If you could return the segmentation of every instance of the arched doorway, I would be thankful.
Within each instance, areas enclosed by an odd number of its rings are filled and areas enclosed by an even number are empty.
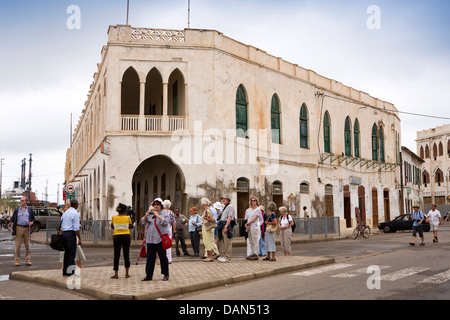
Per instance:
[[[249,182],[247,178],[241,177],[237,179],[237,218],[240,219],[244,219],[246,210],[249,206]]]
[[[378,191],[376,187],[373,187],[372,190],[372,209],[373,227],[379,226],[378,225]]]
[[[182,194],[184,194],[185,184],[185,180],[184,175],[179,166],[172,161],[169,157],[162,155],[156,155],[145,160],[137,167],[134,173],[132,181],[133,191],[133,208],[137,219],[141,218],[148,209],[148,205],[152,202],[155,197],[161,197],[163,200],[168,199],[173,203],[172,208],[173,211],[176,205],[184,215],[185,211]],[[150,192],[150,185],[152,185],[152,192]],[[148,199],[150,193],[153,197]],[[149,185],[147,189],[143,186]]]
[[[390,202],[389,189],[387,188],[386,187],[383,191],[384,206],[385,220],[386,221],[390,221]]]
[[[346,222],[346,228],[350,228],[352,227],[351,214],[351,208],[350,193],[350,189],[348,185],[345,185],[343,189],[344,201],[344,218]]]

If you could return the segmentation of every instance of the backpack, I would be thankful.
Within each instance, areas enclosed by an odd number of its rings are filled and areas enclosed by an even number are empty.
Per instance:
[[[293,222],[292,228],[291,226],[292,232],[294,232],[295,231],[296,225],[294,218],[291,217]],[[289,218],[289,214],[286,215],[287,219]]]

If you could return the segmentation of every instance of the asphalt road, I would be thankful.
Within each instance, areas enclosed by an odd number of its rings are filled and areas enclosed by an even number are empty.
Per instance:
[[[336,259],[336,264],[328,266],[310,269],[303,272],[295,272],[220,288],[212,289],[172,298],[178,300],[184,299],[191,300],[215,299],[220,300],[262,300],[266,299],[287,301],[296,300],[444,300],[450,299],[450,265],[448,261],[450,246],[450,228],[446,226],[440,230],[440,242],[436,244],[432,242],[432,232],[425,233],[425,239],[426,245],[422,247],[417,245],[421,242],[416,238],[416,246],[412,247],[408,244],[411,240],[411,234],[407,232],[375,235],[366,240],[362,239],[311,243],[294,246],[293,254],[331,256]]]

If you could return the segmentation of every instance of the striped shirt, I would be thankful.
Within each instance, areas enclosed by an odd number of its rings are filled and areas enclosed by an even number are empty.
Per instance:
[[[132,222],[130,216],[126,215],[116,215],[112,217],[112,219],[111,223],[113,224],[114,228],[114,235],[121,235],[130,234],[129,227],[129,225],[133,223]]]

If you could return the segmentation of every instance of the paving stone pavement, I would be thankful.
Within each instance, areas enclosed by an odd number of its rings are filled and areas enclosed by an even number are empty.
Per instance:
[[[289,257],[281,256],[274,262],[260,260],[256,261],[249,261],[243,258],[233,259],[231,263],[211,262],[204,262],[200,260],[193,262],[173,262],[170,266],[170,281],[163,281],[160,272],[160,267],[156,264],[153,281],[141,281],[145,274],[145,263],[131,266],[130,271],[131,278],[125,278],[123,268],[119,272],[119,279],[110,279],[113,273],[111,266],[99,267],[87,267],[78,270],[79,276],[63,277],[60,269],[29,271],[19,271],[10,273],[10,279],[35,282],[79,292],[101,300],[139,300],[163,298],[200,290],[211,288],[274,275],[334,263],[334,259],[322,257],[291,256]],[[189,276],[188,270],[195,270],[195,276]]]

